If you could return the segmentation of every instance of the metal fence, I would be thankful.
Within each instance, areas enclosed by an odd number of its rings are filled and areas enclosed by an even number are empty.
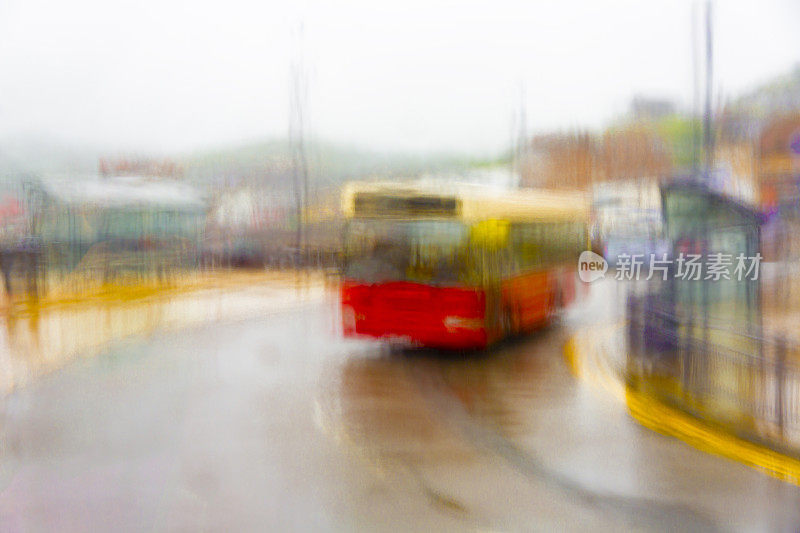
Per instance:
[[[769,336],[751,326],[723,323],[712,319],[680,315],[652,295],[637,296],[631,295],[628,300],[628,347],[624,373],[630,385],[699,417],[725,426],[741,436],[780,447],[800,457],[800,346],[789,343],[781,336]]]

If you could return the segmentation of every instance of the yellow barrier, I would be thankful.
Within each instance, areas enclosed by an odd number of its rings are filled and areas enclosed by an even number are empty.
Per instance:
[[[580,334],[576,334],[569,339],[564,347],[564,358],[572,373],[578,378],[605,385],[610,381],[620,382],[620,387],[624,389],[624,401],[630,414],[639,424],[658,433],[676,438],[704,452],[730,459],[757,469],[769,475],[787,482],[800,486],[800,460],[772,449],[765,445],[756,443],[737,436],[725,427],[701,420],[684,411],[666,404],[658,398],[625,385],[619,376],[604,375],[599,376],[592,373],[605,373],[603,365],[584,364],[584,360],[591,355],[580,351],[587,345],[579,340]],[[602,346],[602,333],[593,328],[592,332],[593,346]],[[620,323],[607,326],[607,332],[620,332]],[[608,391],[609,387],[605,386],[600,387]]]
[[[702,451],[727,458],[755,468],[777,478],[800,486],[800,460],[790,457],[758,444],[740,438],[721,427],[716,427],[700,420],[680,410],[666,405],[657,399],[628,387],[626,397],[627,405],[630,413],[637,422],[646,427],[661,434],[677,438]]]

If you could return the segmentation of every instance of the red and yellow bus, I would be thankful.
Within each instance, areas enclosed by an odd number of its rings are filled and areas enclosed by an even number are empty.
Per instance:
[[[589,204],[580,193],[550,192],[530,190],[499,191],[473,186],[423,185],[361,182],[348,184],[343,195],[343,210],[346,217],[341,305],[344,334],[398,340],[415,345],[452,349],[483,348],[505,337],[546,325],[554,315],[575,298],[578,256],[588,245]]]

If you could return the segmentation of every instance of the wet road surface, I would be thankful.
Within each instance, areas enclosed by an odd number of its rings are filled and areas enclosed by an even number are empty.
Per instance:
[[[131,531],[152,530],[259,531],[280,529],[371,530],[643,530],[794,530],[800,522],[800,489],[733,462],[703,453],[640,427],[627,414],[623,399],[571,374],[562,349],[574,328],[613,318],[613,291],[606,292],[551,328],[483,354],[445,357],[436,353],[392,351],[375,342],[346,340],[337,336],[332,302],[315,302],[274,313],[258,312],[254,318],[124,340],[94,358],[80,359],[11,393],[0,402],[0,531]]]

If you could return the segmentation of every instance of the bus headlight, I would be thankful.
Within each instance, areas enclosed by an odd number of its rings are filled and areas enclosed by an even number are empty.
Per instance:
[[[476,330],[484,328],[484,322],[482,318],[471,318],[455,316],[448,316],[443,321],[445,328],[449,331],[460,329]]]
[[[356,315],[355,311],[353,307],[348,305],[342,305],[341,311],[342,317],[342,321],[343,329],[345,333],[351,333],[355,332],[356,328]]]

